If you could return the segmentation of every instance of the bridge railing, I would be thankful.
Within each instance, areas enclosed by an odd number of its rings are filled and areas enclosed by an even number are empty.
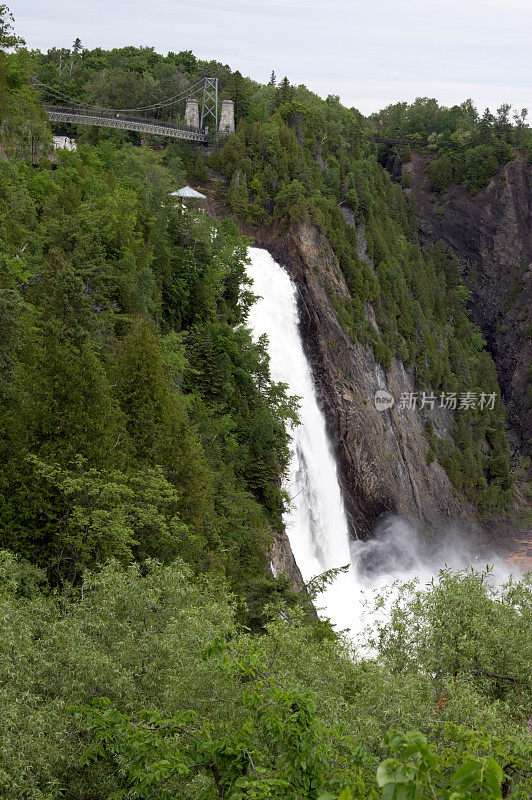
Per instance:
[[[67,114],[99,119],[120,120],[123,122],[133,122],[173,129],[186,131],[199,134],[203,133],[201,129],[180,123],[157,119],[145,116],[144,117],[136,116],[119,111],[103,111],[90,109],[85,107],[44,104],[42,107],[47,113]]]

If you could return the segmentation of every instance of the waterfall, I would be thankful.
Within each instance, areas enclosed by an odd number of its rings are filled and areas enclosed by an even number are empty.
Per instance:
[[[283,519],[294,556],[305,581],[329,569],[349,565],[349,571],[340,575],[317,600],[319,615],[329,618],[339,631],[348,628],[354,638],[368,622],[364,609],[367,600],[370,604],[371,622],[383,617],[385,611],[371,611],[371,605],[376,593],[384,589],[390,602],[395,594],[394,581],[419,578],[422,583],[437,577],[439,569],[446,565],[456,569],[481,566],[475,543],[456,530],[450,529],[432,553],[426,553],[426,541],[421,540],[417,531],[403,519],[391,517],[378,524],[370,541],[350,541],[345,510],[339,485],[335,461],[329,444],[324,417],[318,406],[314,381],[301,341],[296,288],[287,273],[264,249],[249,248],[250,264],[247,271],[253,282],[252,291],[260,297],[250,310],[249,323],[254,338],[267,334],[272,380],[287,384],[289,394],[300,398],[300,425],[293,430],[289,471],[286,487],[292,502]],[[494,568],[494,580],[501,585],[510,575],[510,567],[491,552],[489,559]],[[384,373],[377,367],[375,387],[386,387]],[[373,568],[369,575],[366,568],[368,564]]]
[[[300,425],[293,430],[289,471],[286,487],[291,499],[291,506],[284,516],[286,530],[294,556],[305,581],[331,568],[347,565],[351,562],[347,521],[334,459],[328,439],[324,417],[318,405],[311,370],[303,349],[299,328],[296,288],[286,271],[264,249],[249,248],[251,263],[247,271],[253,282],[252,291],[261,298],[251,307],[248,323],[255,338],[267,334],[272,380],[287,384],[289,394],[300,398]],[[341,629],[346,627],[357,628],[359,603],[356,588],[356,575],[352,566],[348,573],[340,575],[318,600],[322,615],[328,617]]]

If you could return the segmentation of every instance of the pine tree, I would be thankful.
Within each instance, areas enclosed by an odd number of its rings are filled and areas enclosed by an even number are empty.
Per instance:
[[[199,525],[210,511],[211,494],[201,446],[198,441],[181,398],[171,387],[165,370],[158,338],[152,325],[144,320],[139,320],[120,345],[116,367],[117,394],[122,410],[126,417],[126,427],[135,459],[146,468],[155,464],[161,466],[168,481],[177,488],[180,499],[179,505],[184,521],[192,525]]]
[[[278,100],[279,106],[289,102],[292,100],[293,92],[293,88],[290,83],[286,75],[281,82],[278,87]]]
[[[249,101],[249,90],[246,81],[237,69],[230,77],[227,83],[227,90],[228,96],[232,98],[234,103],[235,117],[238,120],[246,117],[248,111]]]
[[[274,70],[272,69],[271,75],[268,84],[270,86],[276,86],[276,75]]]

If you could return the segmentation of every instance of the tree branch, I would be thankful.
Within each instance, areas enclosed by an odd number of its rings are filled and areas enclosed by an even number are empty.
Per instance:
[[[211,768],[220,799],[224,797],[224,791],[223,787],[221,783],[221,777],[214,757],[211,757]]]
[[[258,780],[259,778],[258,774],[251,756],[248,750],[244,748],[244,751],[246,754],[249,760],[254,774],[256,779]]]

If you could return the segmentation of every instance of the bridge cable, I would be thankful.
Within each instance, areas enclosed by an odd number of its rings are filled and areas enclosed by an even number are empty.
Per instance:
[[[179,94],[155,104],[149,106],[128,108],[120,109],[108,107],[102,107],[74,100],[49,86],[39,81],[31,84],[36,88],[43,88],[47,90],[58,98],[68,102],[72,105],[98,111],[139,111],[152,109],[171,105],[183,99],[186,94],[196,90],[203,83],[202,79],[183,90]]]
[[[163,108],[173,105],[182,100],[189,94],[199,88],[204,82],[203,78],[199,80],[176,95],[160,102],[149,106],[141,107],[119,109],[107,107],[102,107],[85,103],[81,101],[76,101],[49,86],[34,78],[35,83],[30,84],[36,88],[42,88],[47,90],[57,98],[67,102],[73,106],[77,106],[89,110],[98,111],[121,112],[125,112],[144,111]]]
[[[149,106],[141,107],[119,109],[108,107],[102,107],[74,100],[49,87],[45,84],[40,83],[32,84],[35,88],[44,88],[57,99],[68,102],[72,106],[76,106],[87,110],[115,112],[130,112],[151,110],[171,106],[184,99],[186,95],[191,93],[201,86],[202,80],[179,93],[180,94],[159,103],[153,104]]]

